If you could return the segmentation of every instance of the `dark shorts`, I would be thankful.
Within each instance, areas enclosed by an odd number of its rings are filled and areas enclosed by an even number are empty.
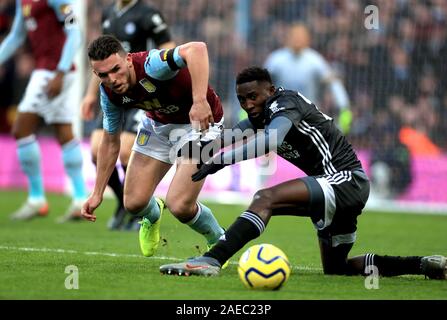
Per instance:
[[[138,131],[138,126],[140,122],[140,119],[144,111],[139,109],[129,109],[131,110],[126,110],[124,113],[124,119],[122,127],[122,131],[132,133],[136,135]],[[96,120],[96,129],[103,129],[103,114],[101,110]]]
[[[357,221],[357,216],[361,214],[369,196],[370,186],[369,180],[363,169],[351,171],[342,171],[332,175],[313,176],[302,178],[306,185],[310,193],[310,211],[312,214],[312,221],[318,233],[319,238],[330,242],[332,248],[344,243],[354,243],[356,239]]]

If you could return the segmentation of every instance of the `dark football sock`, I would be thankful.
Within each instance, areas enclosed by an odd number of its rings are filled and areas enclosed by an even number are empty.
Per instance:
[[[119,208],[123,207],[123,186],[121,182],[117,168],[115,167],[113,172],[109,179],[108,184],[110,186],[117,198]]]
[[[248,242],[258,237],[265,230],[265,224],[259,216],[255,212],[246,211],[239,217],[236,220],[228,229],[213,248],[203,255],[217,259],[221,265],[222,265]]]
[[[380,276],[388,277],[401,275],[412,274],[422,274],[421,267],[421,261],[422,257],[418,256],[401,257],[399,256],[383,256],[372,254],[365,254],[365,271],[367,271],[367,266],[373,266],[377,267]],[[371,272],[364,272],[370,274]]]

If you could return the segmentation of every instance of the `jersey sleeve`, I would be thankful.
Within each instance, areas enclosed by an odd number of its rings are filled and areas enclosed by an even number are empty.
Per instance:
[[[105,131],[112,134],[119,133],[123,119],[123,110],[119,108],[111,102],[106,93],[104,89],[101,84],[100,89],[100,103],[103,113],[103,127]]]
[[[179,54],[179,47],[171,49],[164,49],[162,50],[154,49],[150,51],[144,65],[146,74],[155,79],[160,80],[168,80],[174,77],[177,73],[179,69],[186,67],[186,63],[183,59]]]
[[[148,8],[148,12],[144,15],[141,22],[142,28],[145,32],[147,38],[152,40],[158,47],[163,44],[167,42],[171,41],[171,36],[168,25],[165,20],[161,13],[157,10]]]
[[[0,45],[0,65],[10,58],[15,52],[24,42],[26,38],[26,32],[20,2],[19,0],[16,0],[16,7],[14,21],[10,31],[8,35]]]
[[[57,68],[59,70],[65,72],[69,71],[73,63],[74,57],[77,51],[81,44],[82,40],[82,36],[81,31],[74,13],[72,0],[50,0],[48,3],[53,9],[57,16],[59,21],[64,24],[64,31],[66,34],[66,39],[59,62]]]

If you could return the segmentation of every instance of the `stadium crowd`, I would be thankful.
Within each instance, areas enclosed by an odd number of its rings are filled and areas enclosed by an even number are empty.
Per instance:
[[[261,0],[242,1],[232,0],[209,1],[203,0],[153,0],[172,28],[172,33],[177,43],[199,39],[208,43],[211,67],[211,82],[226,104],[226,121],[237,121],[237,106],[234,95],[234,75],[244,67],[255,64],[262,65],[270,52],[280,47],[287,36],[286,27],[297,20],[308,25],[312,35],[312,46],[324,56],[342,79],[349,93],[354,119],[349,137],[357,148],[375,148],[387,132],[392,137],[408,143],[411,153],[439,153],[447,148],[447,93],[444,89],[447,83],[447,3],[442,0],[399,0],[389,1],[327,0],[323,1]],[[24,48],[10,63],[0,67],[0,90],[2,98],[0,104],[1,120],[0,131],[8,133],[12,107],[16,106],[33,67],[30,56]],[[100,32],[101,9],[112,0],[88,1],[87,43],[98,36]],[[0,0],[0,40],[6,35],[12,21],[14,10],[14,0]],[[378,7],[378,29],[367,29],[364,22],[370,13],[364,9],[371,4]],[[413,136],[423,136],[427,148],[411,148]],[[320,108],[330,114],[333,107],[327,94],[324,102]],[[250,4],[248,8],[242,8],[244,3]]]

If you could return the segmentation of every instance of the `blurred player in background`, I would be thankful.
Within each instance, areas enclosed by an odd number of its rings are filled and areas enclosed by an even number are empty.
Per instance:
[[[51,0],[45,1],[17,0],[15,16],[11,31],[0,46],[0,64],[4,64],[27,39],[30,44],[32,54],[35,60],[35,69],[32,74],[24,96],[18,107],[18,114],[13,126],[12,133],[17,142],[17,152],[19,161],[29,183],[29,193],[28,198],[24,205],[12,215],[12,219],[29,219],[36,216],[46,216],[48,212],[48,205],[45,195],[41,164],[41,153],[35,135],[42,117],[47,125],[53,125],[57,139],[62,148],[62,157],[66,173],[70,177],[73,187],[73,201],[60,221],[80,218],[80,210],[87,194],[82,173],[82,157],[80,143],[73,135],[72,122],[74,118],[76,105],[71,93],[75,84],[73,58],[81,43],[81,33],[72,9],[73,1],[69,0]]]
[[[163,200],[154,198],[153,193],[161,180],[183,152],[187,152],[188,147],[192,141],[205,143],[219,138],[223,127],[223,109],[219,97],[208,84],[209,72],[209,63],[207,46],[201,42],[193,42],[178,46],[174,49],[149,51],[136,53],[126,53],[117,38],[106,35],[100,37],[91,43],[88,49],[88,54],[93,71],[100,79],[101,107],[104,114],[104,132],[99,148],[97,162],[97,178],[93,192],[83,206],[82,213],[85,218],[91,221],[96,221],[95,210],[101,204],[108,179],[113,171],[119,153],[122,117],[125,110],[136,108],[147,111],[142,118],[130,158],[124,188],[124,206],[131,214],[143,218],[140,230],[140,247],[144,256],[153,256],[160,241],[159,229],[164,205]],[[204,182],[192,182],[190,176],[197,171],[197,164],[179,161],[166,197],[166,205],[177,219],[205,237],[209,247],[215,244],[224,231],[217,222],[209,208],[196,200]]]
[[[243,70],[236,79],[237,96],[241,106],[248,113],[248,118],[237,125],[240,130],[250,129],[257,134],[247,144],[216,155],[211,162],[202,165],[199,171],[191,177],[193,181],[198,181],[230,164],[243,160],[260,156],[271,150],[305,172],[308,176],[287,181],[272,187],[257,191],[248,209],[231,225],[217,244],[201,257],[191,259],[185,262],[161,266],[160,271],[167,274],[186,275],[190,274],[203,275],[217,275],[220,271],[220,266],[250,241],[260,236],[265,229],[271,217],[277,215],[289,215],[310,217],[317,231],[324,274],[351,275],[360,275],[393,276],[405,274],[422,274],[434,279],[446,279],[447,267],[447,259],[442,256],[425,256],[400,257],[369,254],[348,258],[349,253],[356,239],[357,217],[361,214],[369,196],[370,186],[369,181],[355,152],[345,137],[335,125],[332,119],[323,113],[306,97],[295,91],[274,88],[269,72],[265,69],[254,67]],[[256,148],[260,144],[267,148]]]
[[[102,28],[103,34],[112,34],[120,41],[127,52],[138,52],[148,50],[152,40],[158,48],[166,49],[175,47],[175,43],[172,41],[168,26],[158,10],[138,0],[117,0],[114,4],[104,10],[102,17]],[[126,172],[128,162],[137,131],[138,125],[143,111],[138,109],[130,109],[125,112],[121,136],[120,162],[124,172]],[[123,202],[123,186],[116,166],[108,182],[118,201],[118,205],[112,218],[109,223],[109,228],[113,230],[123,227],[127,229],[139,229],[138,219],[132,216],[129,217],[129,221],[125,224],[125,219],[127,215]],[[92,120],[95,115],[98,99],[100,79],[94,75],[90,82],[81,106],[81,115],[84,120]],[[97,126],[91,136],[91,144],[92,160],[96,165],[98,148],[102,135],[102,113],[100,113],[97,120]]]
[[[263,66],[268,69],[276,86],[282,86],[290,90],[294,90],[298,91],[319,106],[323,99],[324,89],[329,88],[336,106],[339,112],[337,116],[339,129],[345,134],[349,132],[352,119],[349,97],[341,81],[336,75],[322,55],[310,47],[311,41],[309,31],[305,25],[296,23],[290,26],[288,36],[286,36],[285,46],[274,51],[268,56]]]

